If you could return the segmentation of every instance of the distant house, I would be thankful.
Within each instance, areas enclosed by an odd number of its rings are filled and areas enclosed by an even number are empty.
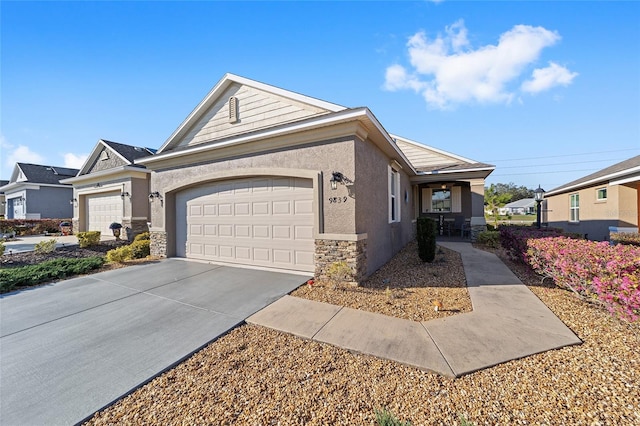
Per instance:
[[[3,187],[9,183],[9,181],[7,180],[0,180],[0,207],[1,205],[0,214],[0,218],[4,218],[5,216],[5,204],[6,204],[4,191],[2,190],[2,186]]]
[[[73,186],[73,218],[74,232],[99,231],[109,234],[109,225],[114,222],[122,224],[125,238],[132,238],[137,234],[148,230],[149,214],[149,193],[150,171],[141,165],[134,164],[134,161],[153,155],[154,150],[105,140],[99,140],[77,175],[64,180],[65,183]]]
[[[499,209],[499,215],[519,215],[536,214],[536,206],[535,201],[532,197],[511,202],[500,208]]]
[[[62,183],[61,180],[77,175],[78,169],[23,163],[16,163],[11,178],[8,183],[0,188],[0,192],[4,192],[5,201],[4,208],[6,219],[70,218],[73,212],[69,201],[72,197],[73,191],[71,185]]]
[[[638,225],[640,221],[640,156],[636,156],[549,191],[545,195],[547,221],[550,226],[559,227],[571,232],[586,234],[589,239],[596,240],[608,240],[610,231],[627,232],[638,232]]]

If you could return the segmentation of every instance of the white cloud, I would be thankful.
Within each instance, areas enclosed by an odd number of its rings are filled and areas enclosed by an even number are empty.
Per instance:
[[[19,162],[26,163],[43,164],[45,158],[40,154],[31,150],[28,146],[22,145],[15,147],[7,142],[3,137],[2,140],[2,151],[7,154],[4,157],[4,166],[9,170],[13,170],[15,163]]]
[[[566,86],[572,83],[573,80],[579,73],[571,72],[566,68],[552,62],[550,62],[548,67],[533,70],[531,79],[524,82],[521,87],[522,90],[529,93],[536,93],[550,89],[556,86]]]
[[[84,163],[88,157],[88,154],[82,154],[78,155],[71,153],[64,153],[64,167],[70,168],[79,169],[84,165]]]
[[[553,45],[559,41],[561,37],[556,32],[540,27],[517,25],[501,35],[497,44],[483,46],[473,49],[468,38],[468,33],[464,21],[460,20],[445,28],[445,35],[439,35],[434,39],[429,39],[424,31],[419,32],[410,37],[407,43],[410,64],[414,69],[409,71],[401,65],[395,64],[387,67],[384,88],[391,91],[410,89],[422,95],[431,108],[446,109],[458,104],[470,102],[489,103],[509,103],[516,98],[517,84],[525,70],[538,59],[543,49]],[[564,69],[569,77],[560,73],[555,74],[555,84],[569,84],[575,75]],[[530,87],[539,87],[546,76],[537,77],[535,71]]]

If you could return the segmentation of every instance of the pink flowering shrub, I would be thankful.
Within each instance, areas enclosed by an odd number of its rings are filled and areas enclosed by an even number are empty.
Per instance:
[[[640,247],[625,245],[612,246],[606,242],[596,242],[559,237],[528,239],[526,257],[528,262],[537,273],[551,277],[557,285],[570,289],[584,296],[599,300],[612,312],[630,321],[640,320]]]

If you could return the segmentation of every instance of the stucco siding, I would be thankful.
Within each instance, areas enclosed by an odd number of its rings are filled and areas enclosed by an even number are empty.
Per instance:
[[[189,146],[244,133],[297,120],[319,114],[323,114],[328,111],[250,87],[233,83],[222,95],[218,100],[188,132],[178,145],[183,146]],[[228,101],[231,96],[238,98],[238,121],[233,123],[229,121]]]
[[[132,178],[129,184],[130,189],[128,192],[132,195],[130,201],[130,214],[132,218],[139,218],[143,217],[149,219],[150,210],[148,197],[150,184],[150,175],[146,179]]]
[[[638,227],[637,211],[634,207],[637,203],[637,191],[630,185],[615,185],[601,184],[569,192],[546,197],[546,216],[549,226],[561,228],[568,232],[582,233],[592,240],[607,240],[609,236],[609,227]],[[570,222],[570,198],[571,194],[579,194],[579,222]],[[607,191],[607,200],[597,200],[597,190],[605,187]]]
[[[412,189],[408,177],[404,171],[400,169],[400,190],[398,195],[401,222],[389,223],[389,167],[392,161],[378,148],[373,143],[366,141],[359,141],[355,144],[356,176],[354,184],[354,197],[356,205],[355,223],[357,234],[367,233],[367,269],[366,274],[370,275],[383,265],[397,252],[408,243],[413,236],[412,218],[414,210]],[[405,190],[407,195],[405,203]]]
[[[256,170],[255,175],[269,175],[269,170],[276,170],[280,173],[291,169],[291,176],[296,176],[297,170],[305,170],[309,172],[318,172],[322,174],[321,188],[318,188],[318,199],[314,200],[322,229],[313,231],[336,234],[354,234],[356,230],[354,221],[355,205],[345,186],[339,185],[336,191],[331,190],[330,182],[332,171],[339,171],[346,176],[354,176],[354,159],[353,136],[339,139],[298,146],[287,150],[275,150],[247,156],[227,158],[200,164],[159,170],[153,174],[151,190],[165,194],[162,202],[155,201],[151,203],[153,229],[167,231],[167,256],[175,255],[175,194],[188,188],[206,184],[215,180],[231,179],[251,176],[251,170]],[[332,202],[329,198],[341,197],[339,202]]]

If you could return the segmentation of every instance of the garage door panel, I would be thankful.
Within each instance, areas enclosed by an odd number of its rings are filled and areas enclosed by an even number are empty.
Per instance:
[[[311,180],[285,177],[271,178],[255,178],[219,183],[186,191],[176,196],[177,222],[181,223],[180,211],[189,216],[185,219],[188,224],[177,238],[177,254],[205,260],[216,260],[260,266],[309,271],[314,270],[313,207],[313,189]],[[203,233],[192,233],[190,224],[202,226]],[[191,215],[191,206],[202,206],[192,211],[204,213]]]
[[[120,195],[120,191],[114,191],[105,193],[95,194],[85,196],[85,206],[87,230],[92,231],[96,231],[107,232],[111,223],[115,222],[122,223],[122,217],[123,200]]]

